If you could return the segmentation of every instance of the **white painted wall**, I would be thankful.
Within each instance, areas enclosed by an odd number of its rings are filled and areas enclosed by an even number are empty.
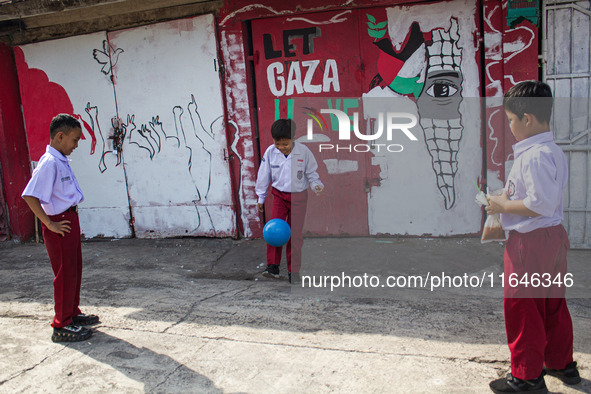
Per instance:
[[[132,144],[127,146],[124,154],[130,198],[137,236],[211,235],[228,236],[235,232],[235,222],[232,204],[229,168],[223,151],[227,148],[219,76],[215,68],[217,63],[215,34],[212,14],[199,17],[167,22],[110,33],[109,40],[112,46],[123,50],[114,69],[119,114],[123,118],[133,114],[136,128],[130,138],[145,148]],[[151,135],[148,142],[138,134],[143,124]]]
[[[88,237],[102,236],[115,237],[130,236],[130,205],[133,213],[135,234],[140,237],[185,236],[231,236],[236,234],[235,215],[232,203],[229,167],[225,158],[227,149],[220,84],[217,68],[216,40],[212,14],[109,33],[104,32],[22,46],[29,67],[43,70],[51,81],[61,85],[66,91],[74,107],[74,111],[95,129],[98,141],[95,153],[90,155],[90,137],[80,142],[79,147],[72,155],[72,165],[85,195],[85,200],[80,207],[82,232]],[[118,156],[113,152],[107,154],[101,163],[102,151],[114,151],[112,118],[118,117],[126,129],[120,165],[116,166]]]

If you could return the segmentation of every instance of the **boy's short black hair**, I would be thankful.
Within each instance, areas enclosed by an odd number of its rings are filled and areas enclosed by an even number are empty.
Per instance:
[[[50,138],[52,139],[60,132],[67,134],[73,129],[80,128],[81,130],[81,126],[79,121],[71,115],[62,113],[55,116],[52,120],[50,124]]]
[[[273,124],[271,128],[271,132],[273,140],[276,141],[283,139],[293,139],[295,135],[296,126],[294,121],[290,119],[277,119]]]
[[[510,111],[516,115],[521,120],[525,113],[533,114],[541,123],[549,123],[551,115],[553,102],[551,89],[547,84],[540,81],[524,81],[515,85],[508,90],[504,96],[503,105],[505,109]]]

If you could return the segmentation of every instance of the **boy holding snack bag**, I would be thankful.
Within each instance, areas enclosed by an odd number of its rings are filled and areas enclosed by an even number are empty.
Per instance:
[[[550,86],[538,81],[526,81],[513,86],[505,95],[503,105],[509,121],[511,131],[518,142],[514,145],[514,163],[506,183],[505,189],[500,196],[487,196],[489,204],[486,208],[488,215],[500,214],[503,229],[509,232],[504,254],[505,288],[504,308],[507,339],[511,355],[511,372],[506,377],[492,381],[489,386],[496,393],[511,393],[518,392],[547,393],[544,377],[545,373],[556,377],[568,384],[576,384],[580,382],[577,364],[573,360],[573,329],[571,317],[565,299],[565,289],[556,278],[563,280],[567,269],[566,255],[570,246],[566,232],[561,224],[563,217],[563,205],[562,196],[568,180],[568,167],[565,155],[555,142],[549,124],[553,101]],[[532,277],[538,277],[544,285],[534,287],[532,282],[526,284]]]

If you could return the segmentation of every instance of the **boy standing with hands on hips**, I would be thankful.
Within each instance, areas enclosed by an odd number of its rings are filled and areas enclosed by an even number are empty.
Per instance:
[[[271,126],[271,133],[274,143],[265,152],[260,163],[255,190],[258,197],[257,210],[264,213],[264,205],[269,185],[272,185],[273,202],[271,219],[279,218],[287,221],[291,228],[291,237],[286,246],[286,256],[289,280],[293,284],[300,283],[301,251],[303,243],[303,228],[307,205],[307,187],[311,187],[318,196],[324,188],[317,172],[318,165],[311,151],[304,144],[294,142],[296,125],[292,119],[279,119]],[[267,268],[262,275],[272,278],[279,278],[279,266],[283,248],[267,245]]]
[[[79,308],[82,269],[81,238],[77,206],[84,198],[67,158],[77,148],[81,135],[81,125],[75,118],[66,114],[59,114],[52,119],[50,126],[50,142],[32,174],[31,179],[22,193],[22,197],[42,224],[43,238],[55,277],[53,282],[54,292],[55,314],[52,325],[53,329],[52,342],[69,342],[86,340],[92,336],[92,331],[82,326],[98,324],[99,316],[83,314]]]
[[[581,382],[576,363],[573,359],[573,329],[571,317],[566,303],[563,283],[567,268],[567,251],[570,246],[566,232],[561,223],[563,219],[563,192],[567,184],[568,168],[565,155],[555,142],[549,125],[553,102],[550,86],[538,81],[526,81],[513,86],[505,95],[503,105],[509,121],[511,131],[518,142],[514,145],[514,162],[502,196],[487,196],[490,204],[485,208],[489,214],[500,213],[503,229],[509,231],[504,253],[505,291],[504,306],[505,322],[508,345],[511,353],[511,373],[504,378],[491,381],[490,388],[496,393],[513,393],[517,392],[548,393],[543,376],[547,373],[558,378],[568,385]],[[534,277],[541,279],[540,286],[535,287],[533,280],[528,285],[524,282]]]

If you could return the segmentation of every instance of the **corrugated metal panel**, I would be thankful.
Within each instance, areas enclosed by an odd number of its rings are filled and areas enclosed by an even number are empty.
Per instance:
[[[555,131],[556,142],[564,149],[569,161],[570,179],[564,196],[565,224],[572,246],[578,248],[591,248],[591,183],[589,179],[591,172],[591,119],[590,115],[591,81],[591,6],[590,1],[558,1],[545,1],[543,14],[544,20],[544,78],[552,88],[556,97],[554,114],[570,114],[570,116],[553,116],[551,128]]]

